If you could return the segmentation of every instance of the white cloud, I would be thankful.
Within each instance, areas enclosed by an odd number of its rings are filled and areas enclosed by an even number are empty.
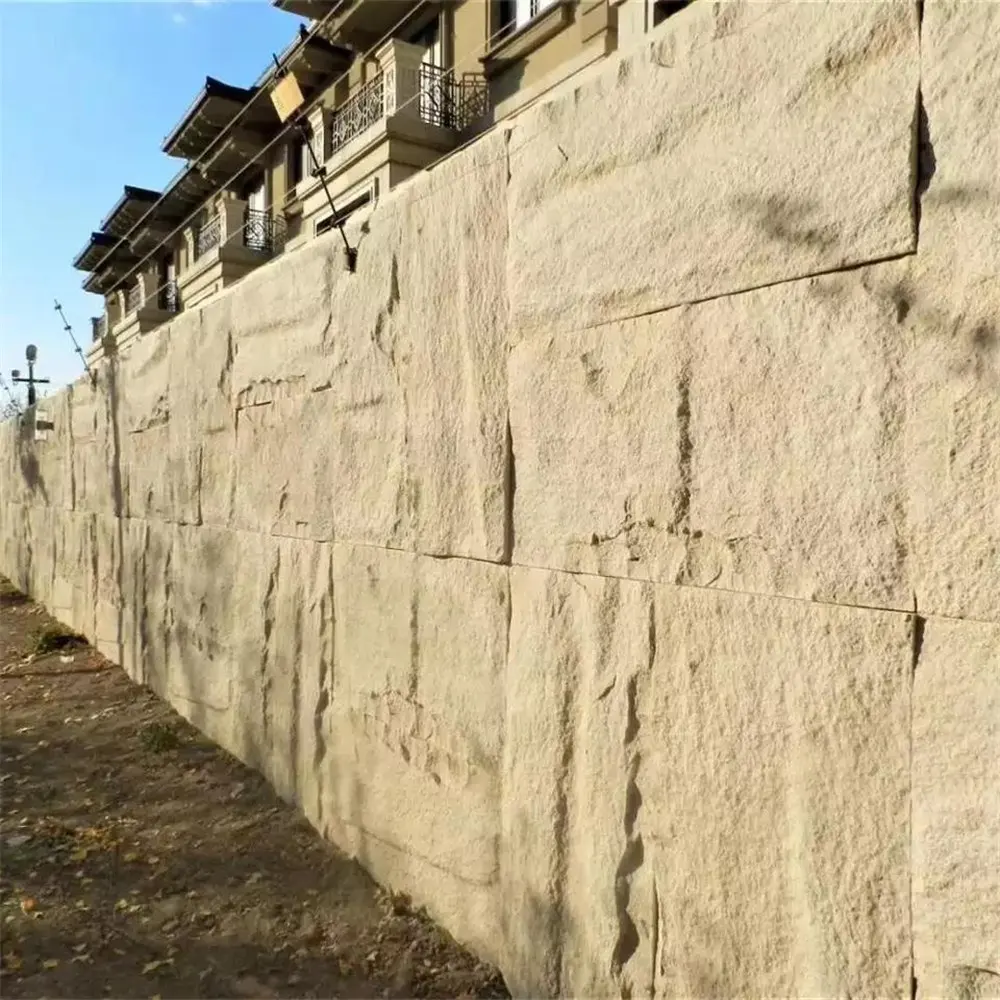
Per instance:
[[[179,12],[174,12],[172,15],[172,22],[178,25],[182,25],[186,23],[187,19],[183,13]]]

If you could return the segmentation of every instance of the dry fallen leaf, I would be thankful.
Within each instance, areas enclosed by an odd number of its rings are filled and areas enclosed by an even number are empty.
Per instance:
[[[21,899],[20,906],[22,911],[27,914],[35,910],[37,906],[36,900],[30,897],[26,897]]]
[[[59,961],[55,959],[50,959],[42,961],[42,968],[46,970],[51,970],[57,968],[59,965]]]
[[[151,974],[166,966],[172,965],[174,961],[172,957],[167,959],[150,961],[142,968],[142,974],[147,975]]]

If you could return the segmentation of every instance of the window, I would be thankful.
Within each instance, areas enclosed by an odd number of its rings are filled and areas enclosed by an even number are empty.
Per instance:
[[[307,141],[301,134],[297,133],[288,146],[288,187],[292,188],[305,178],[311,176],[313,171],[313,166],[307,145]]]
[[[317,222],[315,226],[315,235],[320,235],[346,222],[349,217],[356,211],[369,203],[372,199],[372,191],[368,190],[338,210],[336,215],[331,215]]]
[[[653,26],[655,27],[671,16],[677,13],[688,5],[691,0],[654,0],[653,5]]]
[[[264,175],[261,174],[244,186],[241,192],[241,198],[248,203],[248,208],[252,211],[264,212],[266,205],[266,180]]]
[[[560,0],[496,0],[497,20],[496,30],[497,40],[505,35],[517,30],[527,24],[544,11],[556,4]]]

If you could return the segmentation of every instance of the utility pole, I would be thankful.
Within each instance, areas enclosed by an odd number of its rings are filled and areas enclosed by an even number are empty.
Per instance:
[[[37,358],[37,347],[31,343],[26,347],[25,355],[28,366],[28,374],[26,378],[21,377],[19,369],[11,372],[12,381],[16,383],[26,383],[28,387],[27,394],[27,404],[29,408],[34,406],[36,402],[36,395],[35,386],[39,384],[48,384],[51,380],[47,378],[35,378],[34,373],[34,365]]]

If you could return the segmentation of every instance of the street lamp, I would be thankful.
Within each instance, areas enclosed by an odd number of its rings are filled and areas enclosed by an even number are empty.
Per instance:
[[[34,365],[37,358],[37,348],[33,343],[26,346],[25,355],[28,366],[28,378],[21,378],[19,370],[12,371],[12,381],[27,383],[28,387],[27,404],[29,408],[36,404],[36,395],[35,388],[36,384],[47,384],[51,381],[46,378],[34,378]]]

